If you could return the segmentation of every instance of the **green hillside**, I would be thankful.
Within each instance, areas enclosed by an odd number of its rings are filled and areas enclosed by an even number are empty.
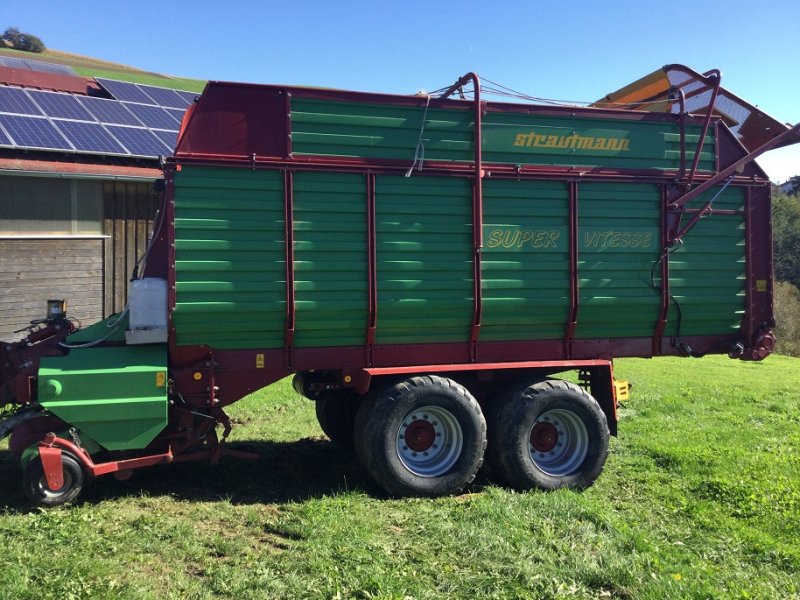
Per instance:
[[[141,70],[129,66],[80,55],[49,49],[41,53],[26,52],[5,48],[0,48],[0,56],[9,56],[31,60],[38,60],[70,66],[80,75],[86,77],[100,77],[145,84],[194,92],[202,92],[206,82],[202,80],[183,78]]]

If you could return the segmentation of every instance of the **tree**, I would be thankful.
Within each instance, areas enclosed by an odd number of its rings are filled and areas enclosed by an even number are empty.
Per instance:
[[[777,191],[773,197],[773,241],[775,272],[777,280],[787,281],[800,288],[800,196],[795,195],[791,196]]]
[[[0,40],[5,46],[20,50],[30,52],[39,53],[43,52],[46,48],[44,44],[40,38],[32,34],[21,32],[17,27],[10,27],[0,36]]]

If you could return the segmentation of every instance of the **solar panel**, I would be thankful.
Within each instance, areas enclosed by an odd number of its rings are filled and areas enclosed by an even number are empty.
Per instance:
[[[183,118],[186,112],[186,109],[177,109],[167,108],[166,111],[173,116],[177,120],[179,124],[182,123]]]
[[[139,88],[145,92],[152,99],[152,103],[163,107],[180,108],[185,108],[187,104],[186,100],[174,90],[170,89],[144,85],[139,85]]]
[[[127,154],[127,150],[109,134],[107,130],[99,123],[95,123],[60,120],[54,120],[56,126],[78,151],[95,152],[113,154]]]
[[[23,69],[56,74],[75,76],[75,72],[70,66],[41,61],[25,59],[7,56],[0,56],[0,66],[19,69]]]
[[[101,78],[96,78],[96,81],[116,99],[122,101],[139,102],[137,103],[153,104],[153,102],[147,94],[140,89],[137,85],[133,83]]]
[[[11,146],[15,145],[11,142],[11,141],[9,137],[6,135],[2,129],[0,129],[0,145]]]
[[[175,118],[160,107],[124,102],[126,108],[132,112],[145,126],[155,129],[160,129],[177,130],[179,123]]]
[[[10,113],[30,115],[41,115],[41,112],[23,89],[4,86],[0,86],[0,111]]]
[[[141,126],[139,120],[129,111],[125,107],[122,103],[113,100],[109,100],[92,97],[80,97],[79,100],[84,107],[102,123],[109,124],[115,124]]]
[[[46,116],[61,118],[73,119],[85,121],[95,121],[94,117],[81,105],[75,96],[65,93],[47,92],[36,90],[28,90],[29,95],[42,110]]]
[[[177,140],[178,132],[172,131],[159,131],[157,130],[152,132],[166,145],[172,150],[173,152],[177,144]]]
[[[199,97],[199,93],[183,91],[181,90],[175,90],[177,94],[181,96],[185,101],[185,107],[195,102],[195,100]]]
[[[111,125],[106,127],[127,149],[133,155],[150,157],[171,154],[172,150],[165,145],[149,130],[143,128],[127,127]]]
[[[13,140],[16,146],[34,148],[64,150],[72,150],[71,146],[47,118],[16,115],[0,115],[0,123]]]

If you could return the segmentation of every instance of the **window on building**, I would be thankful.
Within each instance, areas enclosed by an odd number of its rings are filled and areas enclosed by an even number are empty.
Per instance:
[[[89,180],[0,175],[0,235],[5,237],[44,236],[91,236],[103,234],[103,197],[101,181]]]

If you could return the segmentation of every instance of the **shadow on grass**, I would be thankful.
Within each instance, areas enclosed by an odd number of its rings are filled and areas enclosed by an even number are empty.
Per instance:
[[[150,497],[165,496],[194,501],[211,501],[228,500],[235,504],[262,503],[286,503],[356,490],[362,491],[374,497],[386,496],[371,480],[352,454],[324,438],[308,438],[291,442],[243,441],[229,444],[232,449],[254,452],[261,457],[257,461],[225,456],[217,466],[211,466],[207,461],[201,461],[153,467],[135,471],[131,480],[121,482],[109,475],[101,477],[83,490],[76,504],[90,504],[121,497],[145,495]],[[21,469],[11,454],[6,451],[0,454],[0,510],[27,512],[31,507],[21,490]]]

